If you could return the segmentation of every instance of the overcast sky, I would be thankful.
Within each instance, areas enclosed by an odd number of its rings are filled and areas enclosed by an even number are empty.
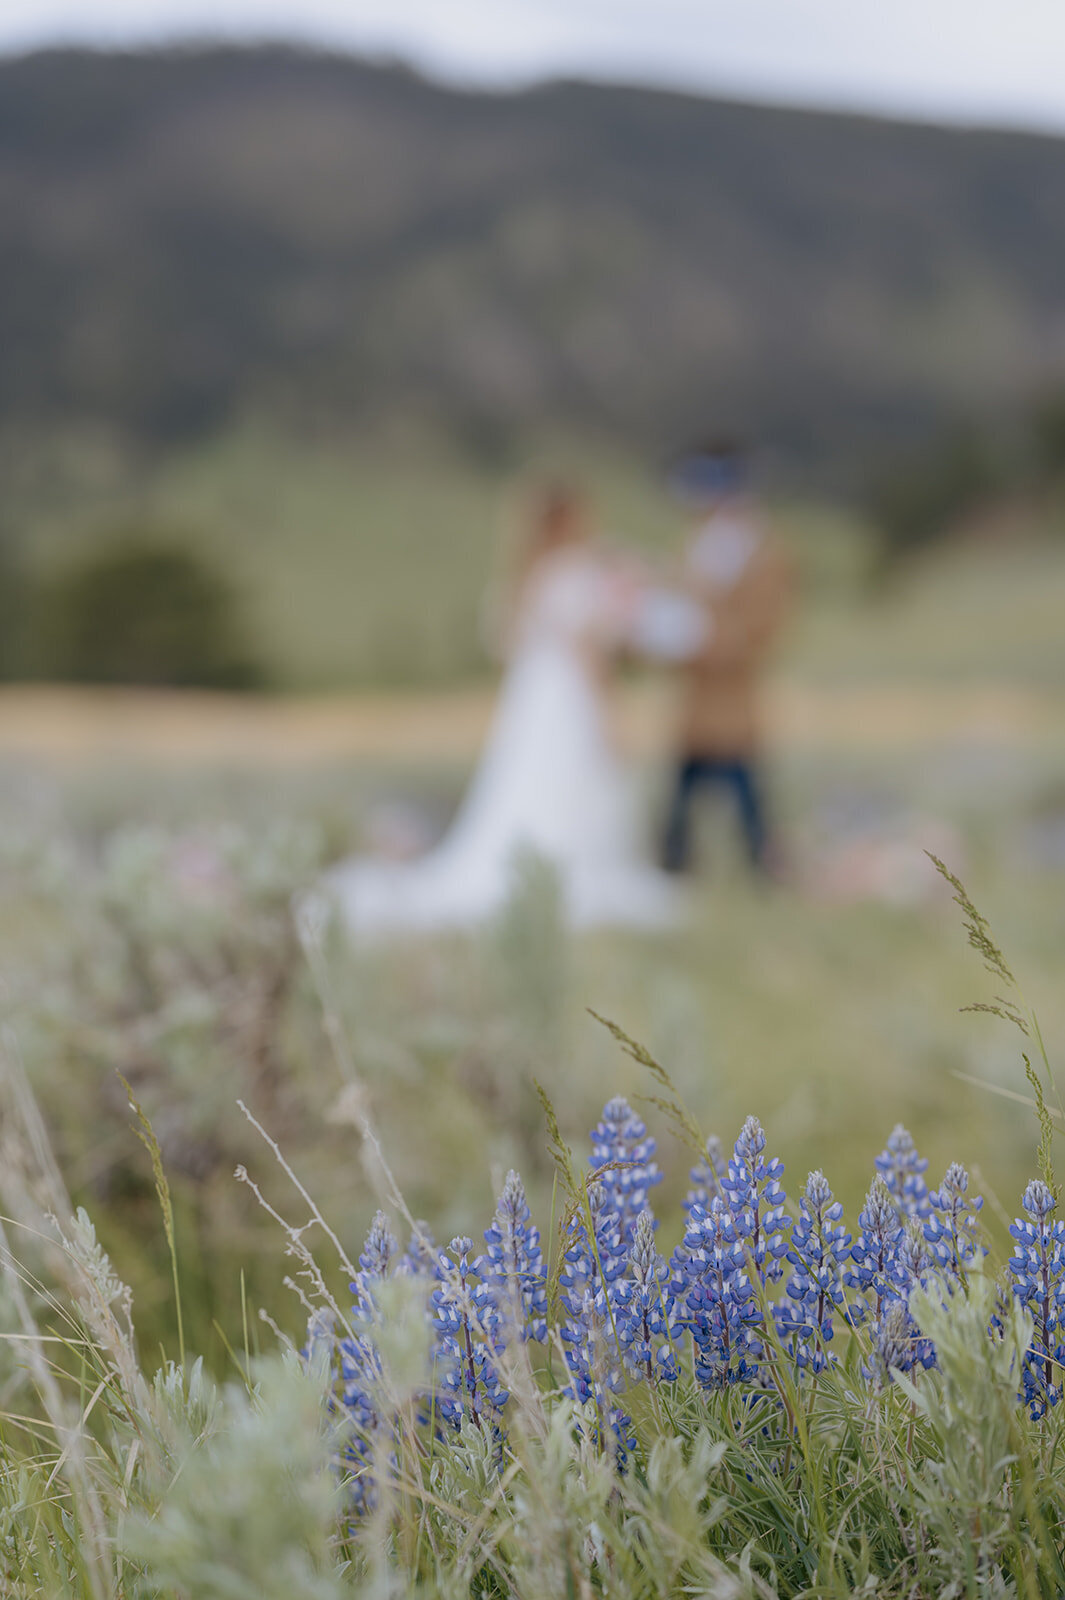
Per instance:
[[[66,40],[114,46],[192,37],[283,38],[405,58],[443,78],[466,83],[511,84],[562,74],[663,84],[734,95],[1065,130],[1065,0],[0,0],[0,50],[15,51]]]

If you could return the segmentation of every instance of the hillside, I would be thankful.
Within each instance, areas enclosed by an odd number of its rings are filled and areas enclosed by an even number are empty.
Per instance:
[[[562,83],[504,96],[443,90],[403,70],[273,48],[133,54],[49,52],[0,63],[0,429],[47,429],[88,418],[163,444],[204,434],[248,413],[378,433],[411,416],[491,456],[531,430],[567,424],[654,451],[706,421],[758,429],[785,459],[819,468],[920,436],[958,413],[996,414],[1065,373],[1065,148],[1059,140],[717,103],[663,92]]]

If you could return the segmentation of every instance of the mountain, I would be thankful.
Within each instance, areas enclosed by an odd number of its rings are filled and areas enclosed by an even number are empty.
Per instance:
[[[356,59],[266,47],[121,54],[55,50],[0,62],[0,428],[51,428],[91,419],[162,444],[213,430],[247,411],[270,412],[296,427],[330,425],[377,435],[405,417],[490,452],[543,428],[574,427],[653,451],[708,425],[757,432],[788,461],[819,471],[925,436],[955,417],[993,418],[1065,376],[1065,143],[1047,136],[955,129],[727,103],[658,91],[562,82],[511,94],[464,93]]]

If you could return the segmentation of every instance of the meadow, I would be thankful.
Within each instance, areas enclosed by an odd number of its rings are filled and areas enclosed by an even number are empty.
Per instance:
[[[475,623],[502,487],[454,472],[403,484],[370,478],[351,496],[352,464],[294,475],[287,500],[233,448],[224,458],[199,457],[150,485],[151,513],[197,526],[196,507],[227,505],[226,548],[280,683],[306,694],[328,684],[333,697],[249,706],[257,736],[229,760],[165,699],[117,703],[111,745],[97,752],[61,735],[100,701],[47,695],[27,722],[16,689],[0,705],[5,1073],[9,1103],[6,1213],[17,1220],[6,1250],[34,1276],[9,1275],[7,1401],[11,1457],[5,1476],[13,1594],[506,1593],[499,1558],[465,1566],[449,1540],[480,1549],[470,1498],[493,1463],[466,1458],[464,1486],[432,1476],[381,1498],[369,1546],[334,1544],[336,1501],[305,1391],[277,1365],[277,1333],[302,1344],[308,1309],[284,1284],[292,1239],[233,1172],[240,1165],[272,1208],[302,1224],[305,1204],[237,1098],[278,1145],[352,1263],[391,1180],[439,1241],[482,1230],[509,1168],[520,1170],[547,1254],[564,1208],[535,1079],[554,1105],[563,1139],[580,1153],[611,1095],[628,1096],[657,1137],[664,1181],[653,1197],[665,1255],[682,1236],[689,1152],[669,1116],[639,1098],[663,1090],[589,1011],[615,1022],[660,1061],[698,1126],[730,1149],[747,1115],[759,1117],[794,1202],[810,1169],[823,1168],[853,1230],[877,1154],[898,1121],[910,1128],[936,1186],[952,1160],[966,1163],[999,1261],[1039,1142],[1016,1029],[959,1007],[997,995],[922,847],[944,855],[987,915],[1056,1059],[1065,1030],[1060,971],[1065,844],[1065,658],[1060,646],[1065,544],[1047,534],[1055,507],[1029,508],[1022,528],[978,530],[873,588],[868,535],[853,518],[788,505],[779,516],[803,563],[805,606],[771,685],[773,790],[796,881],[770,890],[746,882],[726,818],[708,808],[700,840],[704,864],[691,928],[663,938],[565,933],[551,874],[529,861],[499,922],[476,937],[355,951],[329,932],[300,943],[290,900],[330,860],[372,841],[380,813],[403,802],[429,832],[442,828],[461,791],[491,699]],[[921,1564],[903,1539],[877,1559],[811,1557],[775,1568],[759,1547],[781,1475],[772,1444],[751,1505],[717,1543],[697,1517],[684,1558],[643,1573],[578,1552],[564,1576],[525,1573],[513,1593],[645,1593],[927,1593],[1031,1593],[1054,1593],[1053,1570],[988,1556],[968,1574]],[[728,1433],[755,1440],[766,1420],[725,1399],[699,1435],[695,1389],[676,1405],[689,1420],[651,1462],[658,1423],[637,1417],[639,1471],[619,1479],[611,1452],[568,1446],[564,1406],[544,1422],[566,1489],[552,1516],[619,1519],[628,1554],[659,1525],[638,1494],[667,1481],[671,1517]],[[66,1214],[58,1172],[132,1291],[137,1340],[70,1307],[102,1269],[83,1233],[58,1254],[32,1242],[43,1211]],[[826,1376],[814,1435],[832,1441],[916,1425],[925,1461],[944,1422],[859,1395]],[[660,802],[668,685],[629,681],[619,715],[653,815]],[[188,1531],[228,1474],[273,1495],[305,1470],[291,1525],[272,1529],[234,1489],[230,1532],[216,1525],[195,1572]],[[661,550],[669,537],[667,509],[613,463],[600,471],[608,523]],[[204,1373],[181,1379],[174,1282],[155,1173],[119,1072],[149,1121],[167,1183],[186,1351],[205,1357]],[[39,559],[58,561],[88,526],[60,504],[43,520]],[[82,1570],[67,1569],[61,1514],[94,1519]],[[49,1411],[49,1374],[26,1364],[33,1350],[53,1351],[74,1397]],[[320,742],[294,740],[293,704],[329,722]],[[1012,1436],[1006,1444],[1042,1465],[1058,1434]],[[166,1518],[164,1486],[187,1455],[189,1494]],[[346,1316],[348,1272],[334,1258],[322,1282]],[[363,719],[343,685],[375,686],[379,715]],[[387,650],[424,649],[405,691]],[[246,1398],[250,1360],[264,1359],[260,1406]],[[793,1502],[808,1506],[817,1474],[790,1483]],[[98,496],[101,527],[124,509],[104,488]],[[714,1547],[713,1561],[696,1580],[690,1550]],[[98,1414],[77,1424],[99,1382]],[[446,1505],[467,1507],[446,1534]],[[33,1538],[23,1507],[37,1495]]]

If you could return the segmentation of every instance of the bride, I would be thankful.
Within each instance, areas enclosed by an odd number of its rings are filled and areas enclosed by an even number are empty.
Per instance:
[[[507,625],[508,666],[482,759],[450,830],[438,846],[412,863],[354,858],[332,870],[329,884],[351,933],[375,935],[475,924],[496,911],[511,891],[516,856],[531,849],[551,861],[558,872],[571,925],[624,924],[652,927],[667,925],[680,913],[680,891],[673,881],[640,857],[628,784],[609,740],[605,700],[611,664],[619,651],[655,634],[647,608],[654,591],[641,584],[632,566],[596,543],[586,503],[570,490],[554,489],[542,495],[527,534]],[[675,606],[688,604],[659,596],[672,618],[667,628],[673,640],[701,625]]]

